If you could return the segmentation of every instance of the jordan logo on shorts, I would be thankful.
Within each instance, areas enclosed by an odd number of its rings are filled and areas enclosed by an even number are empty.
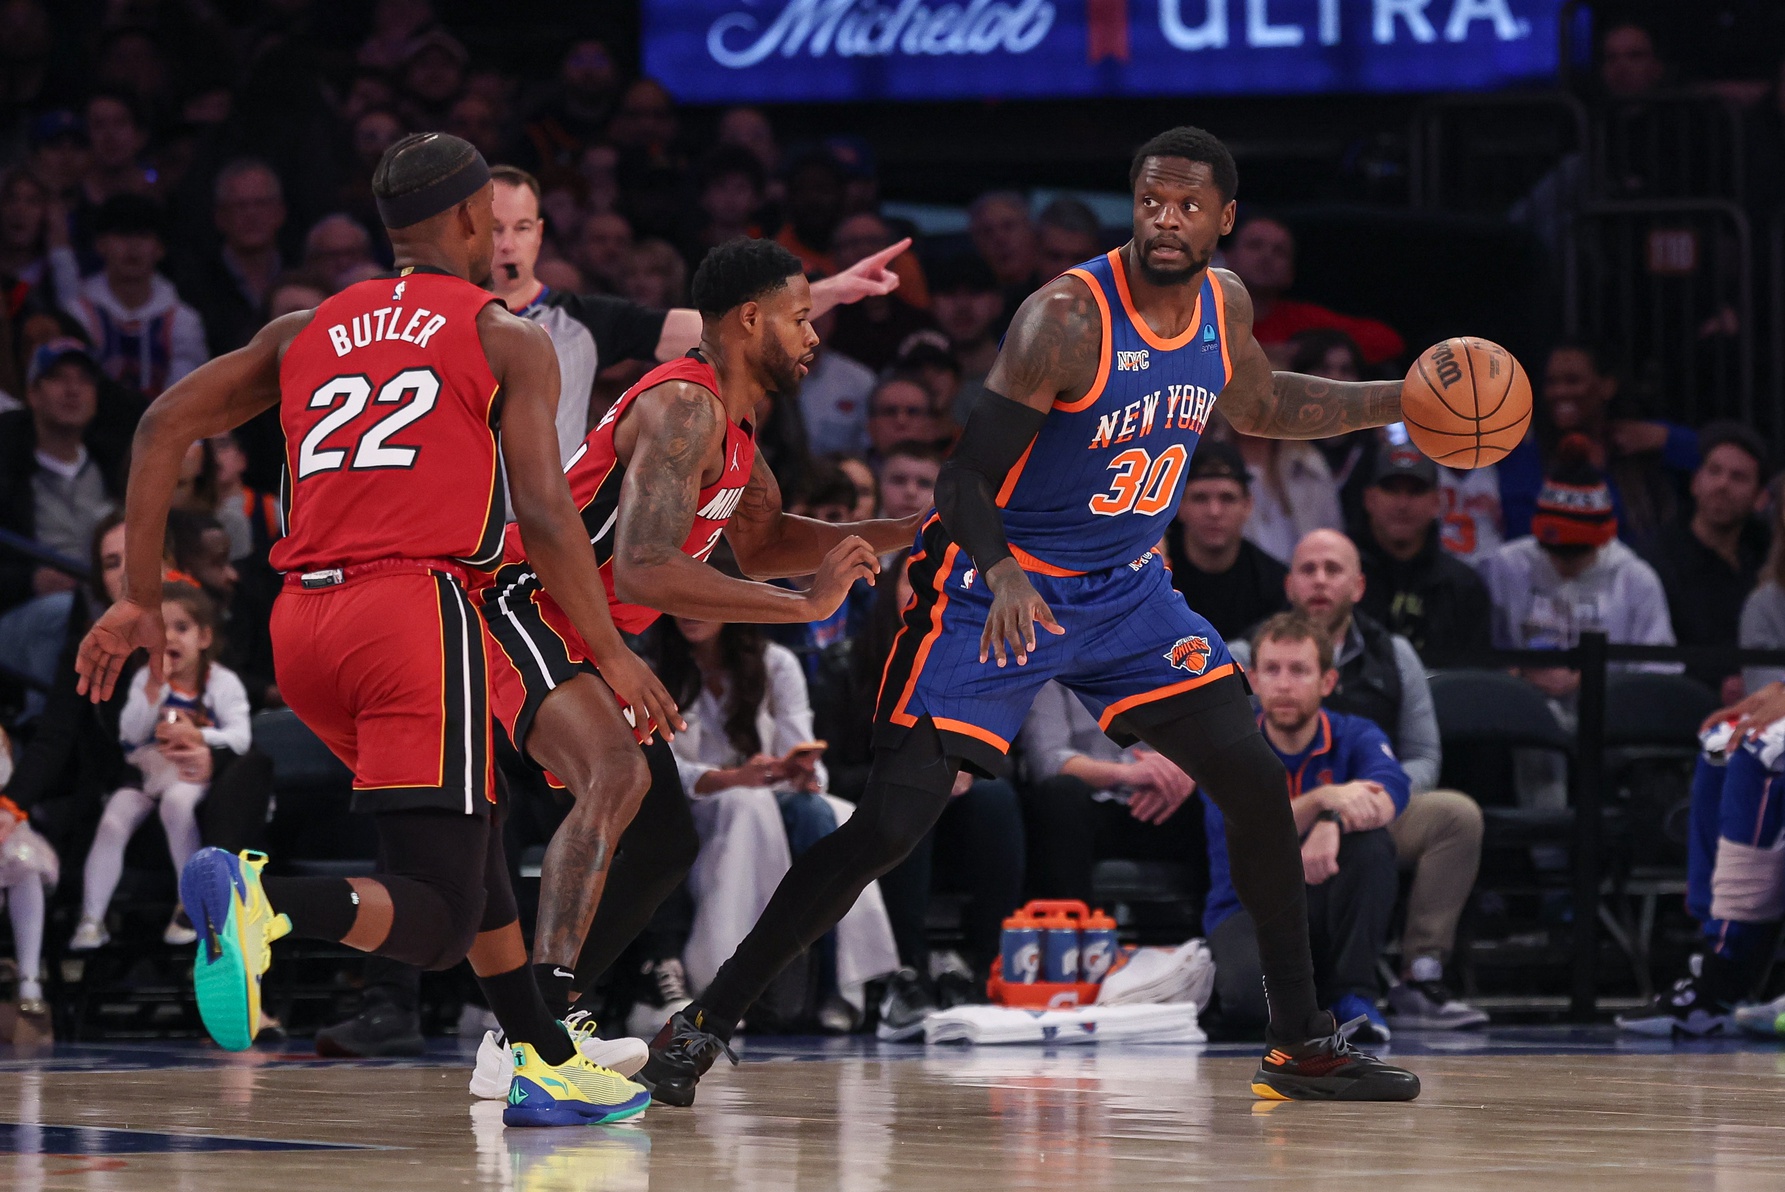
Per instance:
[[[1208,639],[1203,636],[1188,636],[1178,640],[1165,654],[1166,660],[1175,668],[1184,670],[1194,674],[1201,674],[1207,666],[1211,651]]]

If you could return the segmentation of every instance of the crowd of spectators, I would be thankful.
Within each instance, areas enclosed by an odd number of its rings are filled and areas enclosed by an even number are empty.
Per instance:
[[[373,162],[405,132],[443,127],[515,170],[499,175],[498,292],[546,322],[568,363],[573,332],[589,341],[567,392],[566,448],[656,359],[676,354],[688,277],[708,248],[736,236],[774,237],[817,278],[834,276],[913,232],[881,204],[872,145],[850,136],[787,145],[761,110],[733,108],[700,140],[656,80],[625,77],[600,41],[575,41],[545,76],[529,80],[485,66],[420,0],[380,0],[363,43],[318,63],[299,20],[227,27],[197,4],[126,6],[100,32],[80,86],[16,72],[0,154],[0,530],[0,695],[16,761],[0,811],[29,819],[31,846],[85,879],[63,883],[54,950],[106,947],[119,870],[143,851],[130,837],[157,812],[174,861],[202,842],[236,849],[267,843],[273,767],[250,743],[244,717],[282,706],[267,633],[283,441],[274,418],[192,446],[167,540],[169,639],[185,666],[157,690],[139,672],[111,703],[92,706],[74,692],[72,644],[119,590],[121,501],[131,432],[149,401],[204,360],[243,345],[269,318],[311,306],[389,264],[368,188]],[[1327,1000],[1373,1018],[1400,868],[1413,874],[1390,1010],[1418,1025],[1464,1026],[1482,1019],[1444,984],[1481,848],[1482,814],[1466,793],[1438,788],[1441,753],[1426,673],[1500,647],[1565,649],[1596,628],[1618,643],[1785,646],[1785,509],[1768,444],[1740,424],[1691,427],[1636,416],[1623,404],[1624,361],[1602,344],[1560,343],[1533,364],[1539,407],[1530,437],[1497,466],[1463,474],[1425,460],[1397,426],[1310,443],[1249,438],[1213,419],[1164,545],[1178,590],[1251,660],[1269,741],[1292,772]],[[1011,779],[962,779],[952,808],[919,852],[878,884],[827,947],[822,1022],[846,1030],[861,1022],[863,981],[885,978],[900,1012],[969,995],[997,952],[998,921],[1025,896],[1092,898],[1095,863],[1117,856],[1189,863],[1232,1023],[1262,1022],[1255,963],[1226,874],[1219,814],[1159,755],[1115,746],[1064,689],[1048,690],[1017,743]],[[759,437],[794,509],[815,517],[907,516],[929,508],[940,464],[981,392],[1004,328],[1023,299],[1060,271],[1126,239],[1081,201],[995,190],[973,201],[963,235],[930,237],[892,261],[898,290],[836,307],[817,322],[823,341],[801,393],[760,410]],[[676,753],[704,840],[680,923],[652,932],[642,959],[655,1010],[696,990],[752,920],[791,858],[847,815],[866,768],[868,713],[904,598],[884,581],[825,624],[768,635],[746,626],[667,622],[647,645],[679,684],[690,726]],[[1258,337],[1278,366],[1345,380],[1399,375],[1411,346],[1382,320],[1296,299],[1294,233],[1271,214],[1247,210],[1221,257],[1250,287]],[[966,893],[959,955],[931,956],[925,916],[937,887]],[[41,946],[14,915],[22,1000],[42,1012]],[[1565,720],[1580,680],[1574,670],[1523,669]],[[1714,667],[1693,672],[1727,703],[1772,676]],[[43,0],[5,5],[21,45],[48,28]],[[191,938],[178,916],[164,938]]]

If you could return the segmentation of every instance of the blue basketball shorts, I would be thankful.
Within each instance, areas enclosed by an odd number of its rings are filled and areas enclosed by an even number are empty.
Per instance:
[[[1171,586],[1169,570],[1157,552],[1105,570],[1080,575],[1028,569],[1028,577],[1066,632],[1058,637],[1036,625],[1036,646],[1025,665],[998,666],[994,655],[980,662],[981,639],[993,598],[970,558],[932,516],[911,556],[910,580],[914,593],[883,674],[876,719],[876,745],[893,746],[927,714],[941,733],[945,752],[990,775],[1005,772],[1009,750],[1041,686],[1056,679],[1080,696],[1108,733],[1129,710],[1193,690],[1240,671],[1222,638]]]

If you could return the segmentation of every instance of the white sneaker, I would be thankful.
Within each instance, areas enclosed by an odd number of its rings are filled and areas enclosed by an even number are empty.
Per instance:
[[[595,1022],[587,1013],[579,1011],[566,1016],[564,1023],[582,1056],[591,1062],[629,1078],[642,1069],[649,1056],[649,1048],[642,1040],[628,1037],[611,1040],[599,1038],[595,1033]],[[487,1031],[480,1045],[469,1089],[473,1096],[487,1100],[503,1100],[508,1096],[513,1076],[513,1053],[500,1031]]]
[[[672,957],[659,961],[646,961],[640,972],[645,977],[644,988],[628,1014],[626,1034],[646,1040],[653,1038],[670,1018],[691,1003],[686,984],[685,972],[679,958]]]
[[[1734,1013],[1734,1022],[1744,1033],[1770,1039],[1785,1038],[1785,995],[1763,1004],[1736,1007]]]
[[[110,938],[101,921],[83,918],[79,923],[67,946],[68,951],[90,951],[99,949],[109,943]]]
[[[190,922],[184,920],[183,910],[176,910],[163,933],[163,942],[173,947],[194,944],[197,939],[197,932]]]

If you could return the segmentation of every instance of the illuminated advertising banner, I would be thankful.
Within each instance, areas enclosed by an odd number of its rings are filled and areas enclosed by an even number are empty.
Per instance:
[[[1560,0],[643,0],[644,67],[682,101],[700,103],[1058,97],[1455,91],[1541,82],[1557,74]]]

